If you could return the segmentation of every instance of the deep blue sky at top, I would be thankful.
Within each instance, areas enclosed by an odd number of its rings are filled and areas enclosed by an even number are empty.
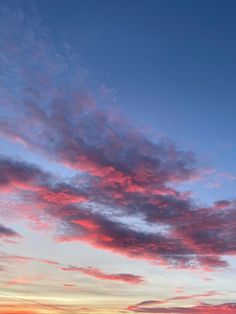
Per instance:
[[[236,91],[235,87],[236,79],[236,2],[229,0],[225,1],[185,0],[85,0],[37,0],[36,5],[43,22],[50,30],[56,40],[65,39],[78,50],[81,57],[82,63],[86,64],[91,72],[91,78],[96,83],[105,85],[116,90],[118,101],[126,113],[134,119],[149,125],[159,133],[170,137],[198,152],[206,154],[220,170],[233,172],[236,155],[235,143],[236,131]]]

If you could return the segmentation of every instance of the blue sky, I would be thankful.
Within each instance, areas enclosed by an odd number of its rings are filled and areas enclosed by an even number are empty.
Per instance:
[[[90,314],[131,313],[221,314],[236,313],[235,293],[236,253],[235,239],[236,205],[235,195],[236,181],[235,69],[236,1],[112,0],[64,0],[4,1],[0,3],[0,257],[0,314],[53,314],[57,313]]]
[[[61,0],[48,2],[41,0],[36,5],[44,22],[50,29],[60,44],[63,37],[77,49],[81,59],[81,63],[88,69],[90,80],[95,86],[103,84],[113,91],[115,99],[124,112],[136,122],[146,124],[162,136],[166,136],[171,138],[201,155],[201,159],[215,167],[221,172],[231,172],[235,175],[234,161],[236,157],[235,141],[236,127],[235,123],[236,113],[235,107],[236,97],[234,82],[236,78],[236,63],[235,58],[236,48],[235,37],[236,23],[234,13],[236,6],[234,1],[166,1],[70,1],[70,5],[66,5],[66,1]],[[230,182],[224,182],[227,186],[225,193],[232,198],[235,185]],[[212,195],[211,200],[217,195],[211,190]]]

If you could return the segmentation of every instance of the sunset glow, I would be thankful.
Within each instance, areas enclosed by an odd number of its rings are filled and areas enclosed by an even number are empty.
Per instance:
[[[175,0],[49,0],[0,0],[0,276],[0,314],[100,314],[165,313],[176,314],[236,314],[236,178],[235,163],[236,153],[235,66],[236,3],[232,1]]]

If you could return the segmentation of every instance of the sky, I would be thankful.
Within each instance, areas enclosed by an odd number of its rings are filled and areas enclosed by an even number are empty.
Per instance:
[[[235,121],[236,41],[235,1],[169,0],[49,0],[0,0],[0,314],[116,314],[123,313],[236,314],[236,218]]]

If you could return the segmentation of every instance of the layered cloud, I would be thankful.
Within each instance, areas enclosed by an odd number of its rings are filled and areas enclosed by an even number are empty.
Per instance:
[[[185,307],[182,306],[178,307],[149,307],[151,308],[143,307],[130,307],[129,310],[136,313],[155,313],[162,314],[166,313],[175,314],[184,314],[182,313],[191,314],[214,314],[232,314],[236,313],[236,304],[234,303],[229,303],[213,305],[213,304],[202,303],[200,304],[195,306]]]
[[[207,208],[193,208],[188,204],[193,202],[184,198],[181,203],[186,205],[179,208],[180,204],[172,198],[172,208],[167,204],[163,208],[157,205],[149,208],[150,202],[153,198],[143,197],[143,192],[138,192],[126,194],[127,201],[135,205],[135,198],[140,200],[136,207],[143,216],[141,221],[151,222],[158,228],[156,232],[151,232],[142,228],[135,228],[129,222],[134,211],[127,205],[116,202],[115,198],[109,207],[105,200],[111,201],[109,195],[98,196],[98,186],[93,190],[93,178],[87,180],[85,184],[78,185],[78,175],[74,184],[74,179],[66,183],[60,182],[56,176],[43,171],[36,167],[23,162],[11,160],[4,157],[0,161],[4,166],[0,168],[3,179],[5,175],[5,169],[7,168],[8,177],[1,183],[3,191],[10,186],[14,186],[14,192],[10,188],[9,193],[16,193],[21,202],[28,202],[32,205],[28,209],[31,215],[29,217],[24,205],[22,211],[27,219],[38,217],[42,220],[55,222],[64,226],[55,235],[56,241],[83,241],[99,248],[105,249],[135,258],[150,260],[179,267],[196,267],[200,265],[210,270],[216,267],[223,267],[227,265],[221,258],[222,255],[235,254],[234,238],[235,234],[234,222],[235,218],[235,203],[228,201],[219,201],[214,206]],[[126,221],[119,219],[120,213],[125,214]],[[145,199],[146,203],[140,209],[138,205]],[[168,227],[166,231],[162,231],[161,225]],[[17,207],[18,212],[21,207]]]
[[[167,313],[178,313],[182,314],[184,313],[193,314],[198,313],[196,314],[217,313],[221,314],[230,313],[236,313],[236,303],[214,304],[210,304],[201,302],[196,305],[190,306],[171,306],[170,303],[175,302],[179,302],[189,300],[195,300],[193,299],[201,300],[201,298],[206,298],[221,294],[214,291],[209,291],[207,292],[198,294],[188,295],[184,295],[170,298],[162,300],[150,300],[144,301],[135,305],[128,306],[126,310],[137,313],[158,313],[162,314]]]
[[[159,304],[167,304],[171,302],[172,301],[179,301],[197,299],[195,298],[209,297],[220,294],[215,291],[209,291],[207,292],[199,294],[185,295],[184,295],[173,297],[167,299],[161,300],[150,300],[144,301],[134,306],[129,307],[129,309],[132,309],[133,307],[137,308],[145,306],[151,306]]]
[[[16,194],[17,205],[9,210],[14,216],[14,211],[20,212],[25,219],[32,220],[41,228],[56,224],[54,238],[59,242],[82,241],[100,249],[104,249],[133,258],[142,259],[177,267],[203,267],[207,270],[227,266],[226,262],[222,259],[224,255],[235,255],[236,251],[236,206],[234,201],[220,200],[212,206],[203,207],[196,203],[189,193],[180,192],[177,184],[198,178],[201,169],[193,153],[179,149],[172,141],[164,139],[159,140],[141,128],[137,128],[121,114],[117,114],[115,110],[102,105],[101,101],[85,82],[83,73],[73,55],[68,55],[66,49],[62,54],[58,52],[47,31],[42,26],[33,9],[27,17],[19,10],[12,10],[3,6],[1,15],[0,32],[2,43],[0,50],[1,68],[0,80],[1,84],[0,100],[3,105],[0,114],[0,132],[2,136],[22,144],[28,151],[32,150],[55,162],[71,168],[74,174],[73,178],[62,179],[59,174],[47,172],[33,165],[6,157],[0,157],[0,193]],[[0,234],[12,233],[5,228],[1,227]],[[133,224],[134,217],[139,219],[138,226]],[[98,270],[97,276],[103,276]]]

